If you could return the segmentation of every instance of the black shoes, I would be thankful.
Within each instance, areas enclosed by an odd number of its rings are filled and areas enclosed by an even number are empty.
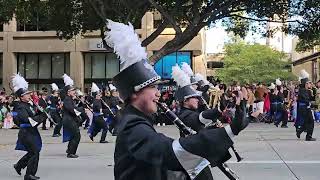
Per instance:
[[[91,134],[89,137],[91,140],[92,141],[94,141],[93,136]]]
[[[17,174],[21,175],[21,169],[20,167],[19,169],[17,164],[14,164],[13,166],[17,173]]]
[[[288,126],[286,125],[281,125],[281,128],[288,128]]]
[[[306,141],[316,141],[316,138],[306,138]]]
[[[57,134],[53,134],[52,137],[58,137],[62,135]]]
[[[79,156],[75,154],[67,154],[67,158],[78,158]]]
[[[100,140],[100,143],[110,143],[108,141],[104,140]]]
[[[40,177],[33,175],[25,175],[24,180],[36,180],[40,179]]]

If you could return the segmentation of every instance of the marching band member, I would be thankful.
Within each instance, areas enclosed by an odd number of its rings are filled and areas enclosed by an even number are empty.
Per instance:
[[[124,100],[126,106],[122,112],[116,144],[114,158],[115,163],[114,170],[115,180],[133,180],[148,179],[161,180],[168,179],[174,174],[175,179],[184,179],[187,175],[193,180],[209,163],[205,158],[219,159],[221,155],[226,153],[233,143],[231,138],[245,128],[247,123],[240,120],[231,126],[229,125],[224,128],[212,129],[205,129],[197,134],[175,140],[162,134],[156,132],[152,125],[151,117],[157,110],[157,104],[161,95],[157,87],[157,83],[160,78],[151,65],[146,61],[147,55],[138,37],[135,33],[132,25],[126,25],[108,20],[107,27],[111,30],[107,32],[106,41],[113,48],[120,58],[121,62],[121,66],[120,73],[113,78],[113,83],[120,93],[120,98]]]
[[[108,126],[106,121],[104,117],[105,117],[103,109],[106,109],[103,104],[101,98],[101,92],[97,85],[94,83],[92,83],[91,93],[94,98],[93,103],[93,119],[90,127],[88,131],[90,139],[93,141],[93,139],[102,129],[101,140],[100,138],[100,143],[107,143],[109,142],[105,140],[107,135],[108,130]]]
[[[18,150],[27,151],[27,154],[22,157],[15,165],[14,163],[14,168],[19,175],[21,175],[21,170],[27,167],[26,173],[23,180],[36,180],[41,178],[37,177],[36,174],[38,167],[39,160],[39,156],[42,146],[42,140],[37,127],[45,118],[46,120],[45,114],[41,113],[40,114],[36,114],[34,107],[30,104],[31,96],[30,97],[31,91],[28,91],[28,84],[25,80],[20,74],[16,74],[12,79],[12,83],[15,95],[21,100],[16,103],[13,111],[14,119],[15,124],[20,127],[16,147],[15,149]]]

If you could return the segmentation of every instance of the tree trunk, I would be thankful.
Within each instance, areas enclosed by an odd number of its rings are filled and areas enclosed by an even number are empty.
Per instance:
[[[149,59],[149,62],[153,65],[164,56],[177,51],[184,47],[187,44],[195,37],[197,36],[199,31],[204,27],[202,26],[189,26],[177,39],[177,36],[173,39],[167,42],[160,50],[155,52]]]

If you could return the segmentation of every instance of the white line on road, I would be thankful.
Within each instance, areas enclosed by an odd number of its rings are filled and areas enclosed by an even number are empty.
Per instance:
[[[284,162],[280,160],[272,160],[268,161],[243,161],[239,162],[233,161],[229,161],[226,163],[231,164],[283,164]],[[320,160],[318,161],[301,161],[298,160],[294,161],[285,161],[285,163],[290,164],[320,164]]]

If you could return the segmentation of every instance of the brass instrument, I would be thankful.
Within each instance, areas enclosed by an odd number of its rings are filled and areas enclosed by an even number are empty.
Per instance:
[[[208,102],[209,107],[217,107],[215,106],[219,105],[220,100],[222,95],[222,91],[219,89],[215,87],[211,86],[208,91],[210,99],[209,100],[209,104]]]

